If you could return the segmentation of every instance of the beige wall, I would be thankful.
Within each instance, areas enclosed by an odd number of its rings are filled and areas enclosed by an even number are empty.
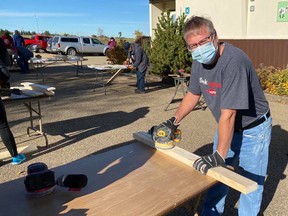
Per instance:
[[[158,17],[160,17],[162,12],[173,11],[175,11],[175,1],[171,1],[171,0],[164,3],[157,3],[151,4],[150,2],[149,12],[150,10],[150,34],[151,38],[154,38],[154,33],[153,29],[155,29],[158,21]]]
[[[249,20],[247,30],[248,28],[248,37],[252,38],[269,39],[288,39],[288,22],[277,22],[277,10],[278,2],[284,1],[288,1],[286,0],[254,0],[254,2],[250,2],[251,6],[254,4],[255,8],[254,12],[249,12]]]
[[[177,10],[178,9],[180,13],[185,11],[185,7],[190,7],[190,13],[187,17],[194,15],[203,16],[208,18],[212,20],[217,31],[219,35],[230,38],[237,36],[242,36],[246,34],[246,8],[247,8],[246,4],[246,0],[212,0],[214,1],[208,0],[185,0],[180,2],[177,6]]]
[[[277,22],[277,8],[278,2],[284,1],[286,0],[218,0],[175,0],[175,9],[177,16],[184,12],[186,7],[190,7],[190,13],[187,17],[194,15],[204,16],[212,20],[218,33],[220,38],[227,39],[288,39],[288,22]],[[167,11],[167,9],[173,9],[173,4],[170,0],[169,3],[156,3],[154,5],[150,4],[150,29],[155,28],[158,21],[158,16],[160,16],[162,11]],[[250,11],[250,6],[254,6],[254,12]],[[150,32],[152,37],[153,39],[153,32]],[[165,0],[161,1],[165,2]]]

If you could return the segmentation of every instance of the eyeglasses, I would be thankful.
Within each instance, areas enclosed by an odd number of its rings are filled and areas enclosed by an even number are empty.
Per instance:
[[[198,42],[193,44],[187,45],[187,49],[191,52],[195,50],[198,46],[201,46],[213,40],[214,38],[214,33],[211,33],[209,36],[203,39]]]

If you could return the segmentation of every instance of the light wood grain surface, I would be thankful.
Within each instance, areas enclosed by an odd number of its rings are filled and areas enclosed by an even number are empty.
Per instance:
[[[19,215],[19,211],[23,215],[56,215],[60,214],[81,216],[82,215],[115,215],[120,216],[161,215],[173,209],[214,185],[217,182],[208,176],[203,176],[186,165],[168,156],[162,154],[140,143],[135,143],[124,146],[96,155],[92,155],[57,168],[53,169],[56,177],[65,174],[82,173],[88,175],[88,186],[79,192],[71,192],[64,188],[57,187],[53,193],[48,196],[39,198],[32,198],[25,195],[24,183],[22,178],[9,182],[0,185],[1,197],[8,197],[0,201],[0,215]]]
[[[215,167],[208,170],[207,175],[225,184],[230,187],[235,189],[242,193],[247,194],[256,190],[258,186],[256,182],[251,180],[232,171],[224,167]],[[192,169],[194,162],[200,157],[190,152],[175,146],[174,148],[165,150],[157,149],[161,152],[187,165]],[[145,132],[138,132],[133,134],[134,138],[139,141],[155,149],[155,144],[150,135]]]

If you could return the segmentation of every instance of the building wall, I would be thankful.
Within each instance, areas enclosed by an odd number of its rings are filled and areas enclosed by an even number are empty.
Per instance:
[[[169,1],[159,2],[151,4],[151,0],[149,9],[150,13],[150,35],[153,40],[154,36],[154,30],[152,29],[156,29],[156,25],[158,22],[158,17],[160,17],[162,12],[175,11],[175,1],[173,0],[172,2],[171,0]]]
[[[247,0],[212,0],[214,1],[208,0],[188,0],[178,1],[176,0],[177,4],[176,5],[176,10],[178,15],[185,12],[185,8],[188,7],[190,8],[190,12],[187,16],[189,17],[193,15],[202,16],[211,19],[214,25],[217,30],[218,34],[225,38],[242,37],[246,36],[246,25],[247,21],[246,16]]]
[[[282,68],[286,68],[288,65],[288,40],[284,39],[222,39],[219,40],[223,41],[228,42],[241,49],[248,55],[252,62],[255,68],[259,68],[263,66],[272,66]]]
[[[265,66],[284,67],[288,66],[288,0],[174,0],[172,3],[171,0],[150,0],[150,5],[151,27],[155,28],[158,21],[158,16],[160,16],[161,12],[174,10],[177,16],[186,12],[188,17],[195,15],[207,17],[212,20],[217,31],[218,35],[221,40],[229,42],[233,44],[246,52],[251,59],[255,67],[258,68],[260,64],[264,64]],[[283,19],[279,23],[278,4],[287,4],[284,23]],[[153,41],[154,36],[153,32],[151,32],[151,37]]]
[[[249,14],[248,25],[247,29],[249,38],[266,39],[288,39],[288,22],[277,22],[278,2],[288,2],[287,0],[255,0],[250,2],[250,6],[254,6],[254,12],[248,12]],[[286,15],[287,17],[288,15],[287,10]]]
[[[189,17],[193,15],[204,16],[212,20],[218,33],[222,38],[233,39],[288,39],[288,22],[277,22],[278,8],[278,3],[283,1],[288,3],[288,0],[175,0],[173,1],[169,0],[155,1],[161,3],[153,3],[153,0],[150,0],[150,18],[151,27],[150,25],[152,39],[153,37],[153,33],[152,28],[155,28],[158,21],[158,16],[160,16],[162,11],[175,10],[177,17],[182,13],[185,13],[185,9],[189,6],[190,12],[187,16]],[[288,10],[287,8],[286,16],[288,17]]]

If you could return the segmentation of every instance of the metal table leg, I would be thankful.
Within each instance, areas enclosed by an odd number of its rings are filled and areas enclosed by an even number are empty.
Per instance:
[[[164,110],[167,111],[168,108],[173,101],[178,91],[179,86],[180,84],[182,89],[183,95],[184,98],[185,94],[185,88],[184,90],[185,80],[187,78],[179,77],[172,77],[174,78],[175,90],[174,94],[170,101]]]
[[[32,107],[32,103],[30,102],[24,103],[29,112],[30,122],[30,127],[27,127],[27,133],[29,137],[30,135],[30,130],[32,130],[41,135],[45,138],[45,143],[47,148],[48,144],[48,140],[47,136],[43,131],[42,120],[41,107],[40,100],[38,100],[38,110],[36,110]],[[38,129],[34,127],[33,120],[33,113],[35,113],[38,119],[39,125],[39,131]]]
[[[96,70],[95,74],[96,73],[95,77],[96,81],[95,79],[94,89],[94,93],[95,91],[97,86],[100,86],[104,88],[105,96],[106,94],[106,86],[104,82],[103,74],[103,70]]]

